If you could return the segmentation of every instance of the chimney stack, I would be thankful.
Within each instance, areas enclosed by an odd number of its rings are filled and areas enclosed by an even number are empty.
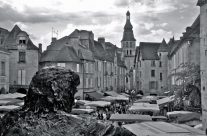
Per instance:
[[[56,37],[52,37],[52,42],[50,43],[54,43],[57,39]]]
[[[98,40],[98,42],[102,44],[102,45],[105,50],[105,38],[103,37],[99,37]]]
[[[40,43],[38,44],[39,52],[42,53],[42,44]]]

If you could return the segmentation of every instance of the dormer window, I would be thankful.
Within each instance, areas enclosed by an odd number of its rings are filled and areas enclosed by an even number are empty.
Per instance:
[[[19,44],[26,44],[26,40],[19,40]]]
[[[19,36],[19,44],[26,44],[26,37],[25,36],[21,36],[20,38]]]

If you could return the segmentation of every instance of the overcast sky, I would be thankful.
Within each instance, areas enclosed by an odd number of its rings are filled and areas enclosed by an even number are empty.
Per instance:
[[[128,9],[131,13],[131,20],[138,47],[139,41],[146,42],[160,42],[164,38],[167,40],[174,35],[178,39],[182,34],[187,26],[190,26],[199,14],[199,9],[196,5],[197,0],[0,0],[0,26],[9,30],[11,30],[14,24],[18,24],[20,28],[30,34],[30,37],[36,45],[39,43],[43,43],[43,48],[50,44],[52,34],[51,34],[53,26],[59,32],[58,38],[68,35],[75,29],[83,29],[93,31],[96,40],[99,37],[105,37],[106,41],[110,41],[120,47],[120,43],[123,33],[123,28],[126,20],[125,16]]]

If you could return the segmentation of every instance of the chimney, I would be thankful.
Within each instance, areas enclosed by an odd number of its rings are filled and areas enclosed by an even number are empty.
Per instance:
[[[192,28],[190,27],[186,27],[186,32],[188,32],[192,30]]]
[[[40,43],[38,44],[39,52],[42,53],[42,44]]]
[[[52,37],[52,42],[50,43],[54,43],[57,39],[56,37]]]
[[[98,40],[98,42],[102,44],[102,45],[105,50],[105,38],[103,37],[99,37]]]

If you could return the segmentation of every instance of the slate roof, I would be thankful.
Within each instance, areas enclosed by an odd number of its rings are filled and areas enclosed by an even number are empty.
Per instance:
[[[120,67],[127,68],[124,62],[124,61],[121,60],[121,53],[117,53],[117,65]]]
[[[129,18],[128,20],[127,18],[126,23],[124,27],[124,31],[122,41],[136,41],[135,37],[134,39],[133,29],[132,31],[133,27],[131,23]],[[129,16],[130,16],[130,12],[128,10],[126,15]]]
[[[81,44],[79,39],[77,38],[79,37],[74,37],[74,35],[77,31],[78,30],[74,30],[69,36],[62,37],[62,38],[57,40],[47,47],[47,50],[45,51],[41,57],[40,62],[74,62],[81,63],[81,59],[87,60],[90,61],[94,61],[94,58],[92,52],[83,45]]]
[[[169,48],[165,40],[164,38],[158,49],[158,52],[168,52],[169,50]]]
[[[201,6],[207,3],[207,0],[198,0],[197,5],[197,6]]]
[[[103,47],[102,44],[96,41],[94,41],[94,47],[91,47],[92,52],[93,52],[95,60],[96,59],[98,59],[103,61],[107,59],[106,57],[106,55],[107,57],[106,52]]]
[[[81,63],[80,59],[77,54],[74,48],[69,46],[65,46],[60,50],[47,50],[42,54],[40,62],[74,62]]]
[[[9,50],[6,49],[2,47],[0,47],[0,51],[1,51],[5,52],[10,53]]]
[[[183,42],[185,42],[187,40],[191,40],[195,38],[195,35],[199,35],[200,33],[200,15],[199,15],[191,26],[190,28],[189,26],[187,32],[183,33],[183,37],[179,38],[181,39],[177,41],[176,40],[173,46],[169,52],[168,56],[170,57],[182,46]]]
[[[107,60],[111,62],[114,62],[114,58],[115,58],[116,51],[118,48],[117,49],[116,45],[111,44],[113,43],[107,42],[105,44],[106,49],[105,49],[107,54],[106,59]]]
[[[140,53],[142,60],[159,60],[159,57],[157,53],[159,47],[161,43],[146,42],[140,42],[140,47],[139,45]]]
[[[12,50],[16,50],[17,48],[16,40],[17,36],[20,32],[23,32],[27,34],[28,35],[27,33],[23,31],[16,25],[14,27],[9,34],[4,43],[4,47],[7,49]],[[38,50],[38,46],[37,48],[33,43],[29,37],[29,39],[27,45],[27,49],[30,50]]]

